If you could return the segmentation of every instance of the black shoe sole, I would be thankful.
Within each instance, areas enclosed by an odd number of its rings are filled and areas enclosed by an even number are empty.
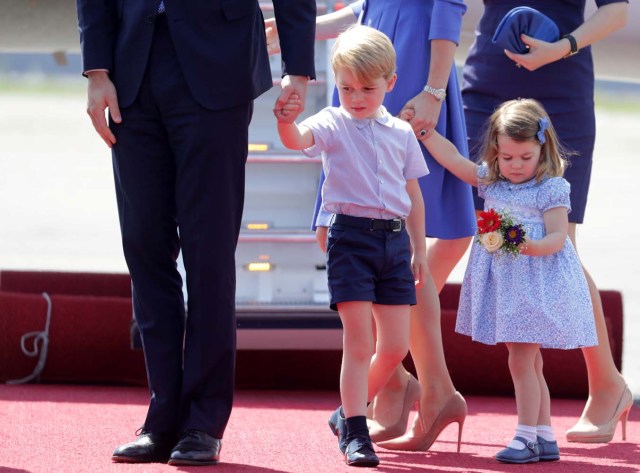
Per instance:
[[[197,461],[199,460],[176,459],[171,459],[168,461],[168,465],[175,466],[201,466],[214,465],[218,464],[218,460],[205,460]]]
[[[112,462],[119,463],[162,463],[166,464],[169,460],[169,456],[163,457],[144,457],[122,456],[112,456]]]
[[[378,461],[366,460],[368,461],[358,461],[350,462],[346,461],[346,462],[348,466],[361,467],[376,467],[378,466],[380,462]]]

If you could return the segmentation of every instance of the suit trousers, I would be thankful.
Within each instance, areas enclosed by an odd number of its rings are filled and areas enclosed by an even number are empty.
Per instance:
[[[122,124],[110,123],[117,140],[113,148],[113,166],[124,254],[132,279],[134,315],[139,326],[144,352],[151,399],[143,429],[156,433],[174,436],[187,429],[197,429],[221,439],[232,408],[236,346],[235,293],[235,252],[242,216],[249,125],[253,109],[252,101],[222,110],[208,110],[194,100],[184,79],[164,15],[156,20],[153,41],[143,82],[133,104],[121,110]],[[180,249],[183,253],[189,306],[186,311],[176,260]],[[207,71],[216,75],[222,71]]]

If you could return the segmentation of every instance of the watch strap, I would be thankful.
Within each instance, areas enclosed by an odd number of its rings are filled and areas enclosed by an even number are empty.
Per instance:
[[[570,34],[566,34],[562,36],[562,39],[566,39],[569,41],[570,45],[570,51],[567,55],[563,56],[566,58],[571,56],[579,52],[579,49],[575,37]]]

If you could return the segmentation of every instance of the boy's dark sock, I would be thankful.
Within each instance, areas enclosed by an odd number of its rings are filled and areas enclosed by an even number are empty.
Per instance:
[[[369,437],[368,427],[366,421],[366,416],[354,416],[346,419],[347,431],[347,435],[346,437],[347,443],[352,439],[356,437]]]

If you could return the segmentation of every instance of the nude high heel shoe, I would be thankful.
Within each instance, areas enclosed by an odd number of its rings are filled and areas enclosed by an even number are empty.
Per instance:
[[[409,376],[404,396],[401,414],[397,421],[392,425],[385,427],[374,421],[370,424],[369,432],[371,439],[376,443],[396,438],[401,436],[406,432],[410,411],[419,402],[421,393],[419,381],[413,375],[409,374]]]
[[[428,429],[424,424],[420,410],[414,426],[413,433],[410,435],[384,442],[377,442],[377,445],[383,448],[391,450],[424,451],[428,451],[439,435],[448,425],[455,422],[458,423],[458,429],[457,452],[460,453],[461,438],[463,425],[467,414],[467,406],[465,401],[461,394],[456,391],[443,407],[434,421]]]
[[[597,425],[588,422],[580,421],[574,426],[566,432],[566,437],[569,442],[590,443],[609,443],[613,438],[618,421],[622,423],[622,439],[626,441],[626,424],[629,413],[633,403],[633,397],[629,389],[626,385],[612,417],[609,421],[603,424]]]

